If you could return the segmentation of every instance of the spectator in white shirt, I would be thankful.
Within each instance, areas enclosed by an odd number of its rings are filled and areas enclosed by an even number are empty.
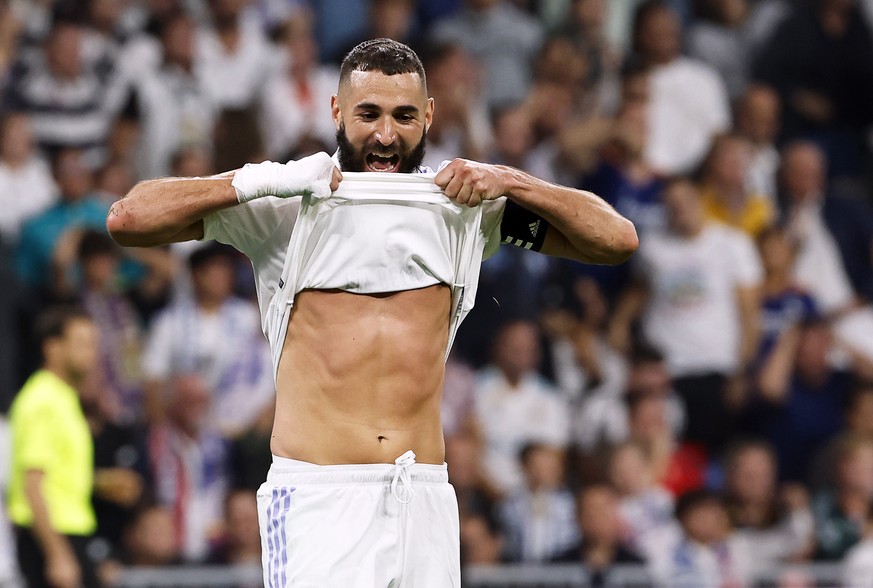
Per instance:
[[[863,536],[860,542],[850,549],[842,561],[844,585],[854,588],[873,588],[873,502],[867,508],[863,529]]]
[[[152,324],[142,357],[147,409],[152,417],[161,415],[160,392],[175,375],[192,373],[201,376],[212,395],[209,423],[227,437],[232,437],[245,431],[274,400],[274,389],[269,349],[261,331],[259,312],[253,303],[233,296],[234,252],[223,245],[214,244],[195,251],[189,258],[194,297],[176,300],[156,317]],[[246,342],[231,351],[225,343],[232,340]]]
[[[0,238],[7,246],[14,246],[17,242],[21,227],[26,220],[46,210],[57,199],[57,188],[52,177],[50,167],[37,155],[30,117],[23,113],[10,113],[3,119],[0,140]]]
[[[731,413],[741,405],[745,373],[757,349],[759,303],[757,298],[763,272],[755,246],[744,233],[716,222],[706,221],[699,193],[689,180],[680,179],[669,183],[664,194],[669,230],[651,235],[641,246],[634,261],[639,280],[626,291],[619,303],[614,316],[612,339],[618,349],[627,349],[631,323],[641,314],[643,336],[664,352],[677,391],[685,403],[688,418],[685,436],[687,440],[701,443],[709,449],[717,449],[729,433]]]
[[[619,496],[619,515],[622,525],[625,544],[642,557],[648,557],[647,547],[661,539],[669,532],[673,518],[674,503],[672,495],[663,488],[655,483],[652,463],[643,446],[639,442],[629,441],[616,447],[611,454],[609,465],[609,479]]]
[[[518,460],[519,451],[528,443],[539,442],[558,447],[566,447],[569,435],[568,403],[557,390],[535,371],[540,361],[541,347],[538,327],[532,322],[519,320],[508,323],[502,327],[495,338],[493,363],[480,371],[476,392],[476,414],[481,425],[485,447],[483,463],[487,476],[501,492],[507,493],[523,484],[522,470]]]
[[[709,149],[713,135],[727,131],[731,122],[728,96],[725,85],[716,71],[704,63],[681,55],[681,24],[678,16],[666,1],[660,0],[647,0],[638,7],[634,21],[634,51],[643,64],[650,69],[649,141],[645,151],[646,160],[659,172],[668,175],[689,173],[699,164]]]
[[[780,155],[774,144],[779,130],[781,106],[778,95],[771,87],[759,84],[749,85],[738,101],[735,115],[737,132],[748,140],[752,146],[751,160],[746,167],[746,179],[748,191],[775,200],[777,193],[777,177],[780,160]]]
[[[260,121],[268,156],[276,161],[285,161],[323,150],[329,150],[328,146],[333,145],[336,131],[330,108],[330,98],[336,92],[339,76],[338,68],[318,65],[318,47],[314,35],[312,17],[308,11],[300,10],[284,24],[283,39],[287,62],[284,68],[271,76],[265,87],[260,117]]]

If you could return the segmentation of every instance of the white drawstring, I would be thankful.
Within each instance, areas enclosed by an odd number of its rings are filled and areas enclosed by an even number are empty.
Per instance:
[[[391,487],[392,494],[400,503],[405,504],[410,502],[414,493],[409,474],[408,468],[415,463],[415,455],[413,451],[409,450],[395,460],[395,467]],[[401,498],[401,492],[398,491],[398,484],[401,484],[406,490],[406,498]]]

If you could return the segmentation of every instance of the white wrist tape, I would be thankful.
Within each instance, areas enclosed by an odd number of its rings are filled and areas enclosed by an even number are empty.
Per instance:
[[[267,161],[257,164],[247,164],[235,173],[232,183],[237,195],[238,201],[242,203],[266,196],[274,196],[282,198],[303,195],[310,195],[316,198],[325,198],[331,194],[330,186],[334,165],[333,161],[327,153],[320,152],[296,161],[291,161],[285,164]]]

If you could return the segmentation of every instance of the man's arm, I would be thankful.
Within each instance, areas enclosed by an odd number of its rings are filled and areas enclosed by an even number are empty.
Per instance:
[[[327,196],[338,187],[341,175],[328,155],[322,152],[287,164],[268,162],[249,164],[238,170],[204,178],[165,178],[140,182],[123,198],[112,205],[107,218],[107,229],[115,241],[124,246],[146,247],[202,238],[204,234],[203,218],[210,214],[237,204],[266,196],[289,197],[306,193],[319,197]]]
[[[519,170],[505,166],[484,164],[457,158],[440,171],[434,179],[448,197],[461,204],[475,206],[486,200],[505,196],[550,223],[540,252],[588,263],[615,264],[625,261],[638,248],[638,239],[632,223],[620,215],[606,202],[592,193],[548,183]]]
[[[199,239],[203,237],[203,218],[212,213],[239,203],[236,193],[231,184],[234,172],[229,172],[221,175],[204,178],[164,178],[140,182],[123,198],[112,204],[107,217],[107,229],[114,240],[124,247],[151,247],[179,241]]]
[[[44,477],[44,471],[31,469],[26,471],[24,475],[24,488],[27,501],[33,514],[32,531],[41,547],[45,558],[45,576],[51,586],[58,588],[78,588],[81,581],[81,572],[70,542],[52,527],[47,507],[42,492],[42,485]]]

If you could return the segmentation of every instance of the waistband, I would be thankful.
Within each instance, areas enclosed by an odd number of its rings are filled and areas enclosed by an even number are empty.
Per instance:
[[[440,465],[415,463],[395,464],[359,464],[319,465],[278,458],[282,461],[273,461],[267,476],[267,483],[296,486],[303,485],[327,485],[396,484],[396,479],[401,470],[413,484],[445,484],[449,482],[446,463]],[[296,465],[288,465],[292,461]]]

